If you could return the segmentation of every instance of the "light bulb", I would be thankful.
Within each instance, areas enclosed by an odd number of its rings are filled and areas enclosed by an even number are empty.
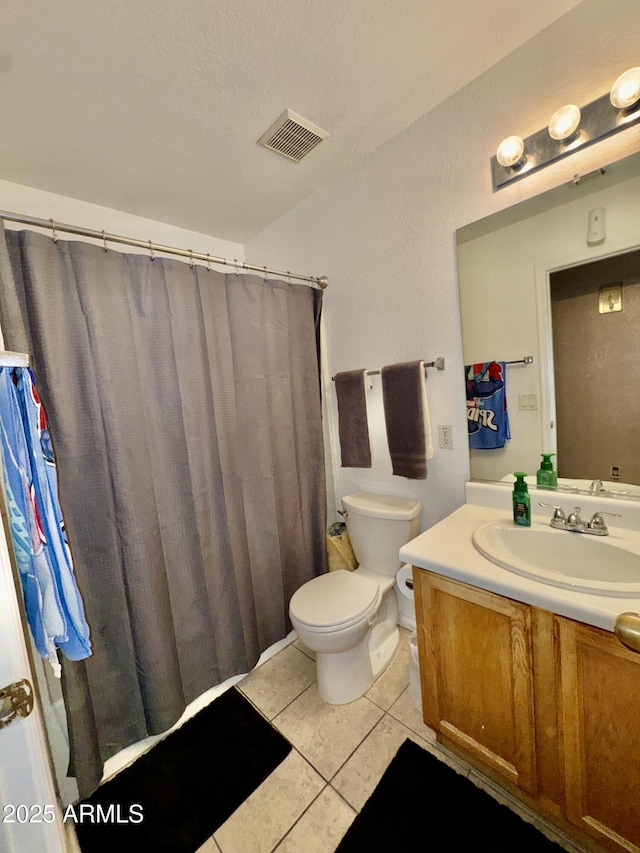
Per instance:
[[[499,164],[505,167],[517,168],[524,160],[524,144],[522,139],[517,136],[511,136],[504,139],[500,144],[497,150],[496,157]]]
[[[581,114],[580,109],[576,106],[572,104],[567,104],[556,111],[552,116],[549,122],[548,129],[549,135],[556,140],[566,140],[573,136],[579,126]]]
[[[640,67],[635,67],[629,69],[617,78],[611,89],[610,96],[610,100],[613,106],[618,109],[628,109],[635,105],[640,99]]]

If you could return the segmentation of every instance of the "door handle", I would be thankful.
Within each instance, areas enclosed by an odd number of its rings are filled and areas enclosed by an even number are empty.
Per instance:
[[[32,686],[28,679],[23,679],[0,689],[0,730],[6,727],[19,718],[26,718],[32,712],[34,704],[34,698]]]
[[[640,614],[631,612],[624,612],[617,617],[615,622],[614,631],[621,643],[628,648],[636,653],[640,653]]]

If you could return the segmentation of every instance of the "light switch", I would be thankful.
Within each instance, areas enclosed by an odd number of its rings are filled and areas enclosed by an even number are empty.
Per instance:
[[[519,409],[523,411],[537,411],[538,407],[537,394],[533,393],[527,394],[518,395]]]
[[[603,314],[605,313],[618,312],[622,310],[622,285],[618,283],[604,286],[599,290],[599,313]]]

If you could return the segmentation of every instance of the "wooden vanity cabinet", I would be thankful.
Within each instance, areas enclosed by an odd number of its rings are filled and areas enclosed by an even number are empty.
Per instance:
[[[437,732],[439,739],[495,779],[503,779],[508,790],[522,791],[524,800],[552,819],[574,826],[609,850],[640,852],[640,656],[624,648],[613,634],[414,567],[414,586],[417,618],[424,722]]]
[[[612,633],[556,616],[559,636],[561,684],[560,713],[564,758],[567,819],[599,840],[612,842],[612,850],[640,851],[640,655],[625,648]]]
[[[420,622],[424,660],[421,665],[423,709],[425,723],[529,793],[536,793],[535,741],[534,737],[531,618],[530,607],[431,573],[414,571],[415,610],[421,614]]]

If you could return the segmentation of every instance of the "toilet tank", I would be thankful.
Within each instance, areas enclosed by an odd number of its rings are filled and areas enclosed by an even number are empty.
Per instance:
[[[342,505],[346,513],[346,523],[350,541],[357,559],[361,566],[384,575],[395,576],[401,565],[398,554],[401,547],[419,534],[420,501],[388,495],[362,492],[342,497]]]

